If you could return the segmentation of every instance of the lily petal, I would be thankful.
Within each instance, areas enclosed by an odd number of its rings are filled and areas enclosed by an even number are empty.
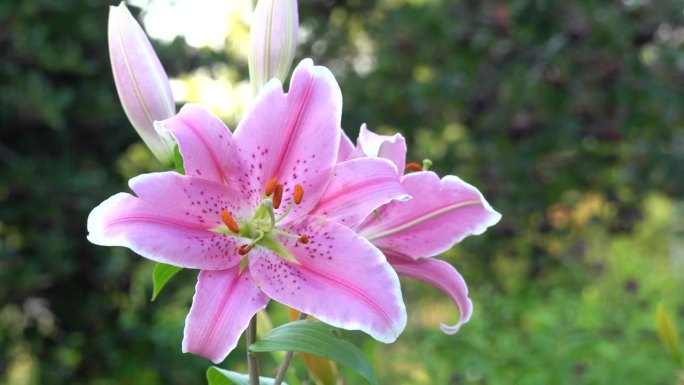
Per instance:
[[[438,259],[428,258],[418,261],[392,255],[391,253],[387,253],[388,261],[400,276],[420,280],[433,286],[445,293],[453,302],[459,310],[459,321],[454,325],[447,325],[440,322],[440,329],[447,334],[455,334],[464,323],[468,322],[472,314],[473,309],[472,302],[468,296],[468,289],[464,279],[456,269],[448,263]]]
[[[229,268],[239,263],[240,257],[236,251],[237,247],[250,241],[242,238],[218,233],[211,229],[223,227],[220,211],[226,209],[238,217],[243,214],[240,202],[234,200],[237,194],[228,186],[195,177],[182,176],[174,172],[166,172],[141,175],[132,179],[129,184],[138,197],[125,193],[116,194],[92,210],[88,219],[88,241],[99,245],[127,247],[142,256],[155,261],[183,267],[215,270]]]
[[[155,126],[161,134],[171,134],[178,143],[180,152],[183,158],[185,174],[191,176],[196,176],[222,183],[226,183],[228,179],[227,174],[227,159],[232,134],[223,122],[215,115],[202,107],[191,104],[186,104],[175,117],[159,122],[155,122]]]
[[[259,286],[269,297],[297,310],[311,315],[333,326],[353,330],[362,330],[381,342],[389,343],[394,341],[406,325],[406,313],[397,276],[380,251],[346,227],[321,217],[306,217],[302,220],[291,224],[285,230],[295,234],[306,234],[310,241],[305,245],[294,239],[283,237],[279,238],[284,248],[294,256],[299,263],[289,262],[266,249],[256,248],[249,253],[249,260],[253,277]]]
[[[352,159],[355,148],[352,142],[343,130],[341,130],[340,144],[338,154],[337,163],[338,163]]]
[[[335,167],[333,176],[329,185],[312,214],[319,214],[352,228],[357,225],[376,208],[394,199],[406,200],[410,198],[401,184],[395,166],[388,160],[377,158],[357,158],[346,162],[338,163]]]
[[[396,252],[411,258],[416,259],[437,255],[447,250],[467,236],[480,234],[500,220],[501,215],[492,208],[476,188],[455,176],[446,176],[441,181],[435,173],[423,171],[405,175],[401,181],[408,194],[414,198],[406,202],[394,201],[379,209],[379,216],[369,215],[356,230],[382,250]]]
[[[260,310],[265,308],[269,300],[254,283],[247,268],[240,273],[239,265],[230,269],[215,271],[202,270],[199,274],[192,305],[186,319],[182,349],[184,353],[191,353],[203,356],[211,360],[215,363],[220,363],[235,347],[241,334],[247,327],[251,318]]]
[[[275,78],[265,85],[250,110],[234,132],[229,157],[231,164],[231,180],[254,207],[261,197],[269,180],[276,177],[285,187],[280,209],[275,211],[278,215],[284,212],[292,199],[295,184],[301,184],[305,193],[303,201],[292,209],[286,220],[291,221],[311,210],[322,194],[329,181],[336,158],[339,145],[342,97],[339,87],[332,74],[327,68],[313,65],[312,60],[308,59],[301,62],[294,71],[289,91],[285,95],[279,82]]]
[[[369,130],[364,123],[361,127],[354,156],[359,157],[363,156],[384,158],[389,160],[396,165],[399,175],[403,175],[404,171],[407,148],[404,137],[398,133],[392,136],[380,135]]]

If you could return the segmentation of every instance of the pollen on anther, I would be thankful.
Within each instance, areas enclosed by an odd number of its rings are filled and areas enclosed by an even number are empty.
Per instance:
[[[240,231],[239,227],[237,223],[232,216],[227,210],[223,209],[220,214],[223,222],[228,228],[228,229],[234,233],[239,233]]]
[[[278,209],[281,203],[282,199],[283,191],[284,187],[283,184],[278,184],[275,188],[275,190],[273,194],[273,199],[272,204],[273,202],[273,208]]]
[[[303,244],[308,244],[309,242],[310,241],[308,236],[306,235],[302,235],[298,238],[298,242],[299,242]]]
[[[265,195],[267,196],[271,196],[274,192],[276,190],[277,184],[277,178],[271,178],[267,183],[265,191]]]
[[[409,172],[412,171],[423,171],[423,169],[421,165],[417,163],[407,163],[405,167],[405,171]]]
[[[300,184],[296,184],[294,187],[294,202],[297,204],[301,203],[301,202],[303,198],[304,192],[303,188]]]
[[[245,255],[250,252],[253,248],[254,247],[250,244],[245,244],[237,248],[238,253],[241,255]]]

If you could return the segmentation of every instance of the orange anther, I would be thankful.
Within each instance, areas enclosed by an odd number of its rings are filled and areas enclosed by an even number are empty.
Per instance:
[[[298,238],[298,242],[302,243],[303,244],[308,244],[309,242],[309,237],[306,235],[302,235]]]
[[[228,228],[228,229],[234,233],[239,233],[240,231],[239,227],[237,223],[232,216],[228,211],[224,209],[224,210],[221,211],[221,217],[224,223]]]
[[[303,188],[300,184],[296,184],[294,187],[294,202],[297,204],[301,203],[301,202],[303,198],[304,192]]]
[[[280,205],[282,200],[283,190],[284,187],[283,184],[278,184],[275,188],[275,190],[273,194],[273,201],[272,199],[273,208],[278,209]]]
[[[254,247],[250,244],[245,244],[241,246],[237,248],[237,250],[240,255],[245,255],[250,252],[253,248]]]
[[[277,178],[271,178],[267,183],[265,191],[265,195],[268,196],[272,195],[274,192],[276,188],[277,184]]]
[[[405,171],[409,172],[412,171],[423,171],[423,169],[421,165],[417,163],[407,163],[405,167]]]

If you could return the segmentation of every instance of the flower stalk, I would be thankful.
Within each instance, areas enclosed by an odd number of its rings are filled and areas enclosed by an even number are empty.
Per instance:
[[[248,368],[249,380],[250,385],[259,385],[259,371],[258,366],[257,353],[249,349],[252,343],[256,342],[257,336],[257,317],[255,314],[251,319],[248,326],[246,335]]]
[[[287,351],[281,364],[274,380],[273,385],[281,385],[291,361],[294,353],[293,351]],[[297,320],[303,320],[307,318],[307,313],[300,313]]]

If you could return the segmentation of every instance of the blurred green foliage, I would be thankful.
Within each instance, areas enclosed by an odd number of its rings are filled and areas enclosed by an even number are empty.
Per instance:
[[[300,0],[302,28],[308,32],[298,54],[330,67],[339,78],[344,97],[344,126],[353,138],[362,122],[381,132],[400,131],[409,139],[411,161],[431,158],[437,172],[456,174],[479,187],[505,218],[483,236],[470,238],[443,257],[460,269],[470,284],[476,308],[474,320],[455,336],[441,335],[436,324],[455,315],[438,291],[408,280],[404,284],[410,319],[406,332],[395,345],[382,345],[362,335],[348,333],[372,358],[382,384],[589,384],[622,383],[675,384],[677,366],[659,343],[655,329],[656,304],[663,300],[681,331],[684,320],[684,84],[684,6],[680,0],[563,1],[543,0],[404,0]],[[0,382],[8,384],[173,384],[202,383],[208,360],[180,353],[183,323],[192,296],[195,272],[182,270],[154,304],[150,304],[152,264],[123,249],[97,247],[85,241],[87,213],[108,196],[125,189],[128,177],[160,168],[135,136],[119,104],[110,73],[106,39],[107,1],[0,1]],[[171,44],[155,46],[172,77],[226,59],[224,53],[190,48],[179,38]],[[244,371],[241,346],[222,366]],[[227,62],[246,77],[246,64],[230,57]],[[277,324],[287,318],[277,305],[272,315]],[[266,356],[263,363],[267,376],[276,363]],[[292,369],[305,378],[300,361]],[[347,372],[349,384],[361,379]]]

